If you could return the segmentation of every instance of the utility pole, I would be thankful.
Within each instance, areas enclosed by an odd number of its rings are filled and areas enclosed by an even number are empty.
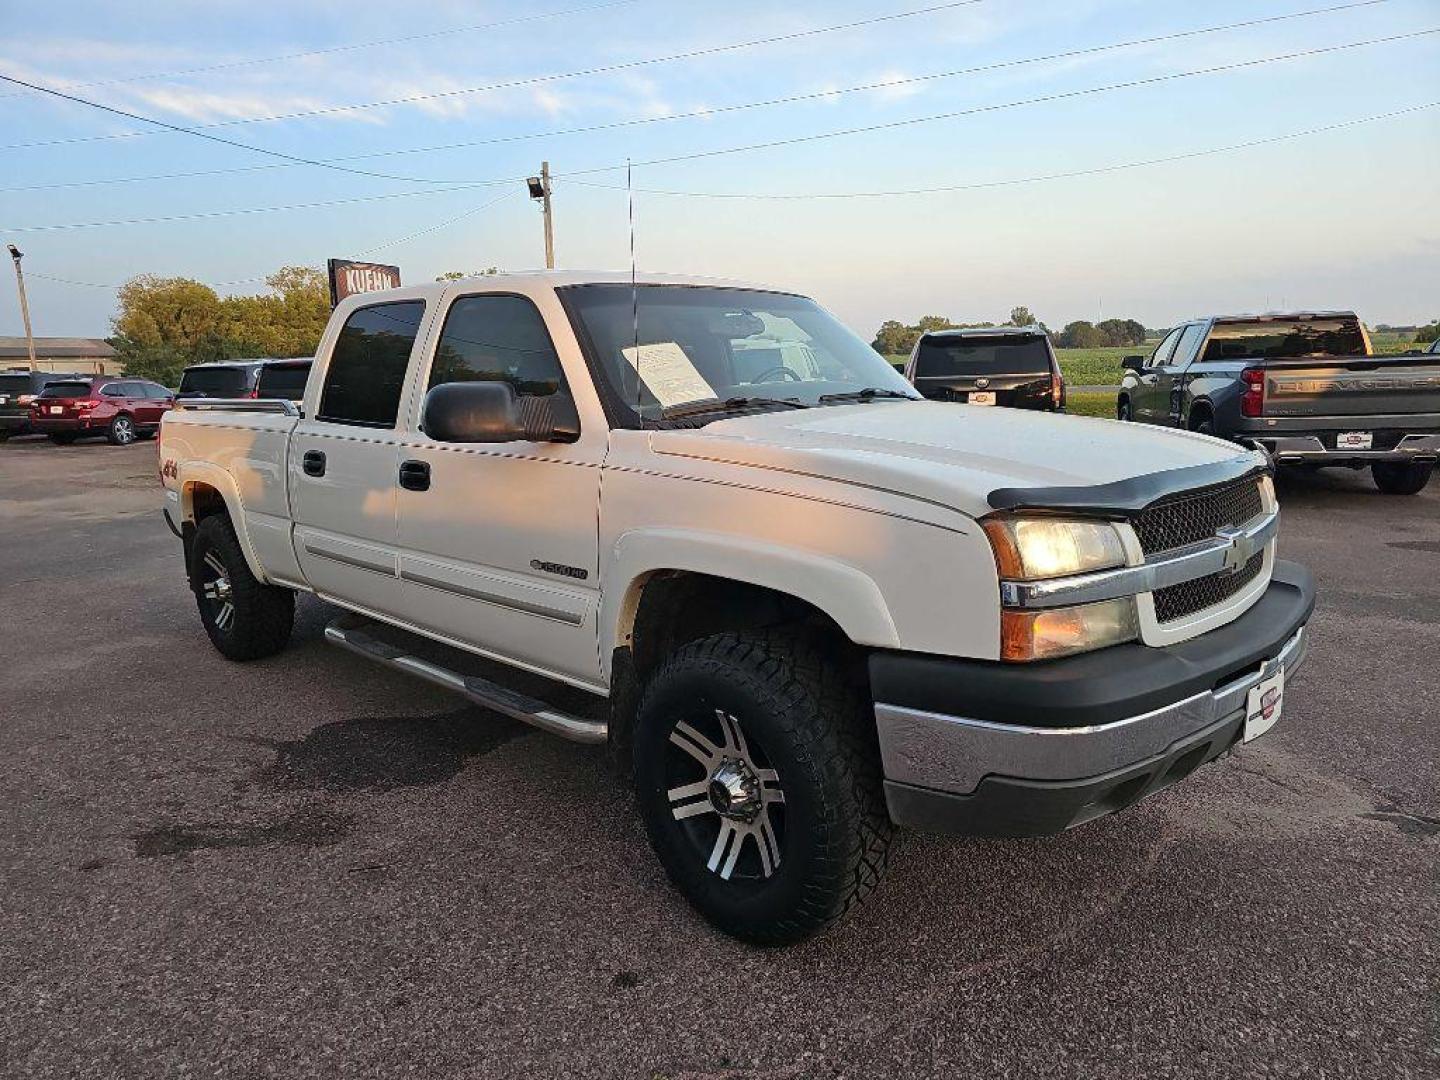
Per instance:
[[[548,161],[543,161],[540,176],[527,178],[527,184],[531,198],[542,203],[546,265],[547,269],[555,269],[553,234],[553,222],[551,196],[551,186]]]
[[[29,363],[29,368],[31,372],[37,371],[37,362],[33,335],[21,262],[23,254],[15,245],[11,244],[7,246],[12,258],[17,279],[19,297],[23,321],[26,333]]]

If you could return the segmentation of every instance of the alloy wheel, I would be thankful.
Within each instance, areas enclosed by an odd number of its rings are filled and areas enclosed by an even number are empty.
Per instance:
[[[132,422],[126,417],[121,416],[112,421],[112,429],[116,443],[122,445],[127,445],[135,440],[135,432]]]
[[[716,709],[709,734],[686,720],[677,721],[669,734],[670,745],[681,752],[666,755],[667,798],[673,819],[677,821],[708,870],[728,882],[734,877],[764,881],[780,868],[784,823],[784,794],[777,771],[770,767],[761,747],[751,748],[737,718],[721,709]]]
[[[209,605],[212,619],[216,627],[223,631],[228,630],[234,618],[234,608],[231,582],[224,563],[214,551],[206,551],[202,558],[203,566],[200,593]]]

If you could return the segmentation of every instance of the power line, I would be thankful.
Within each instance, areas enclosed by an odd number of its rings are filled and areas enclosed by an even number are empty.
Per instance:
[[[1024,99],[806,135],[676,155],[636,162],[636,166],[654,166],[809,143],[860,134],[866,134],[1038,104],[1077,98],[1120,90],[1245,69],[1269,64],[1393,42],[1440,33],[1438,27],[1379,38],[1311,49],[1273,56],[1071,91],[1061,92]],[[625,166],[612,165],[579,170],[556,175],[570,177],[617,171]]]
[[[388,99],[279,114],[238,118],[185,128],[168,125],[173,130],[195,133],[218,128],[338,114],[396,105],[422,102],[548,83],[715,55],[846,31],[979,4],[986,0],[949,0],[941,4],[778,35],[707,47],[656,57],[644,58],[564,72],[518,78],[475,87],[404,96]],[[43,145],[55,145],[61,142],[87,142],[136,137],[146,133],[130,132],[51,142]],[[57,91],[10,79],[25,87],[63,96]],[[147,119],[111,109],[136,119]]]
[[[283,160],[295,164],[313,166],[373,178],[416,183],[453,183],[425,178],[403,176],[353,168],[319,159],[301,157],[210,134],[197,128],[187,128],[83,98],[8,75],[0,72],[0,80],[58,98],[174,132]]]
[[[1198,69],[965,109],[745,145],[701,151],[638,162],[639,166],[653,166],[808,143],[859,134],[864,134],[1098,94],[1236,70],[1440,33],[1440,27],[1424,30]],[[514,181],[484,180],[467,182],[451,182],[453,186],[418,192],[394,193],[312,203],[203,212],[98,222],[2,227],[13,233],[36,232],[180,221],[322,207],[462,190]],[[558,179],[617,171],[626,165],[607,165],[555,174]]]
[[[94,222],[66,223],[32,226],[0,226],[0,231],[17,234],[123,226],[168,223],[297,210],[333,207],[402,198],[421,197],[476,189],[485,185],[472,184],[418,191],[397,192],[340,199],[271,206],[229,209]]]
[[[915,76],[673,114],[609,122],[585,126],[431,146],[373,152],[322,159],[330,164],[384,157],[458,149],[618,129],[688,119],[708,118],[728,113],[829,98],[858,92],[886,89],[1027,65],[1049,62],[1247,28],[1260,25],[1375,6],[1390,0],[1359,0],[1355,2],[1129,40]],[[113,178],[69,181],[61,183],[0,188],[0,192],[10,193],[193,178],[296,167],[290,163]]]
[[[572,184],[601,189],[667,196],[716,199],[797,201],[810,200],[863,199],[927,195],[1013,186],[1098,175],[1153,166],[1259,147],[1390,119],[1440,107],[1440,101],[1433,101],[1373,115],[1263,138],[1160,157],[1069,171],[951,185],[878,191],[785,193],[693,191],[638,187],[630,189],[623,185],[581,180],[568,180]]]
[[[603,3],[515,17],[491,22],[314,49],[217,63],[163,72],[155,72],[117,78],[62,84],[62,89],[75,90],[184,76],[360,50],[504,27],[518,24],[598,11],[633,4],[639,0],[608,0]],[[1,96],[20,96],[20,92],[12,92]]]

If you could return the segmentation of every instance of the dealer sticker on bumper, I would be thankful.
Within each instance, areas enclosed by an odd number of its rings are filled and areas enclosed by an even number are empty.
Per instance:
[[[992,390],[987,392],[971,392],[968,394],[967,403],[974,405],[993,405],[996,403],[995,394]]]
[[[1272,676],[1262,680],[1248,692],[1247,699],[1243,741],[1248,742],[1267,732],[1280,718],[1283,703],[1284,683],[1284,672],[1283,668]]]
[[[1347,432],[1339,432],[1336,437],[1336,449],[1341,450],[1371,450],[1373,445],[1373,433],[1368,431],[1349,431]]]

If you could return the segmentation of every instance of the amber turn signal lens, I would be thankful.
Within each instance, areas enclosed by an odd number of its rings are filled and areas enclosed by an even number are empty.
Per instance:
[[[1003,610],[1001,614],[1001,660],[1023,662],[1047,659],[1088,651],[1134,639],[1138,633],[1138,625],[1133,598],[1121,598],[1104,602],[1038,611]]]

